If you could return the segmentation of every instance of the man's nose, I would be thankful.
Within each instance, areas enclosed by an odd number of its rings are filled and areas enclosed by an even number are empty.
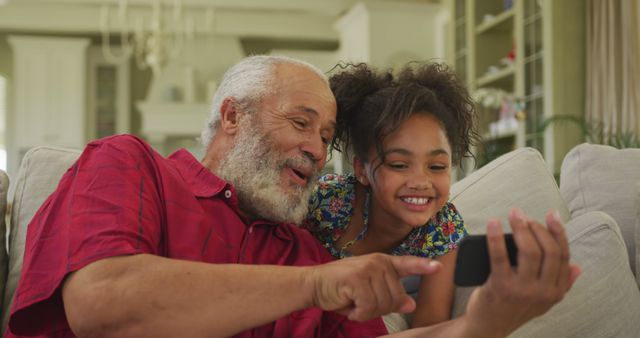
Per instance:
[[[316,165],[320,168],[322,168],[326,159],[327,152],[327,148],[321,137],[310,139],[302,145],[302,151],[309,159],[313,161],[314,165]]]

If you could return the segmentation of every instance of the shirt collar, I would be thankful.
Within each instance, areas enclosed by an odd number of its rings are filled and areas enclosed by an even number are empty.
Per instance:
[[[185,149],[179,149],[168,157],[168,158],[174,162],[176,167],[179,171],[185,181],[190,187],[195,196],[207,198],[216,195],[225,189],[225,187],[230,186],[230,184],[211,172],[208,168],[204,167],[190,152]]]

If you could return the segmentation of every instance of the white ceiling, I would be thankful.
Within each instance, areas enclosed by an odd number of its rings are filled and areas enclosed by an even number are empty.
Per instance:
[[[358,2],[387,8],[406,7],[427,4],[440,4],[442,0],[0,0],[7,2],[0,7],[0,34],[5,32],[64,34],[85,34],[96,35],[100,33],[101,10],[105,4],[110,5],[112,16],[119,3],[125,1],[130,5],[129,18],[142,17],[150,18],[151,14],[151,6],[158,1],[168,6],[181,1],[187,13],[193,18],[196,24],[196,31],[202,30],[206,17],[204,8],[213,8],[215,12],[214,31],[216,35],[263,39],[318,41],[337,41],[338,36],[334,26],[338,19]],[[118,27],[114,25],[113,31],[118,32]]]
[[[159,0],[165,4],[170,5],[177,1],[181,1],[185,7],[213,7],[217,9],[259,11],[316,13],[320,15],[337,16],[343,13],[358,2],[407,3],[439,3],[439,0]],[[98,6],[108,3],[115,5],[124,0],[3,0],[11,4],[54,4],[65,5]],[[131,6],[149,6],[158,0],[126,0]]]

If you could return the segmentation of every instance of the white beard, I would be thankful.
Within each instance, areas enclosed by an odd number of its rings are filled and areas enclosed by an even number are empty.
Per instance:
[[[221,161],[216,174],[223,179],[233,184],[237,192],[240,209],[253,217],[278,222],[298,224],[303,220],[308,211],[308,201],[317,178],[318,171],[311,159],[301,156],[293,158],[288,158],[274,146],[274,143],[268,135],[261,133],[255,125],[255,117],[249,121],[249,127],[241,128],[238,135],[238,142]],[[282,172],[286,167],[297,167],[313,168],[313,173],[305,187],[293,184],[287,190],[280,178]]]

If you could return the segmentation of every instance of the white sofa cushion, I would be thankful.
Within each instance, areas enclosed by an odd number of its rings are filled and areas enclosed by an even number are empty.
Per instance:
[[[2,315],[2,326],[0,330],[3,332],[7,324],[10,306],[13,302],[13,297],[20,275],[26,238],[27,226],[35,213],[48,196],[55,190],[61,177],[80,155],[81,151],[50,147],[37,147],[28,151],[23,158],[13,192],[13,203],[10,224],[9,247],[9,270],[2,308],[6,310]]]
[[[475,234],[485,234],[487,219],[497,217],[502,219],[504,228],[508,230],[507,214],[512,208],[518,207],[524,210],[527,215],[535,219],[544,220],[545,213],[551,208],[557,209],[563,221],[570,220],[569,211],[561,196],[554,178],[539,152],[531,148],[521,148],[501,156],[453,185],[451,191],[450,199],[456,206],[460,212],[470,233]]]
[[[4,171],[0,170],[0,305],[2,300],[2,296],[4,292],[4,287],[7,275],[8,259],[6,248],[6,231],[5,216],[7,204],[7,193],[9,184],[9,180],[7,175]],[[0,309],[0,316],[5,311],[3,306]]]
[[[628,268],[628,259],[620,231],[615,221],[608,215],[599,211],[594,211],[579,216],[566,224],[572,262],[581,266],[583,272],[572,288],[562,301],[554,306],[550,311],[524,325],[508,337],[512,338],[541,337],[558,337],[571,338],[594,337],[640,337],[640,291],[636,286],[632,273]],[[461,315],[474,288],[457,288],[454,309],[454,317]]]
[[[640,337],[640,292],[628,267],[628,260],[621,233],[614,219],[599,210],[580,215],[566,224],[572,260],[582,268],[582,273],[570,291],[563,300],[544,315],[531,321],[512,334],[509,338],[540,337]]]
[[[506,231],[510,232],[507,216],[510,210],[515,207],[519,207],[529,216],[538,220],[543,220],[547,211],[552,208],[557,209],[563,221],[567,222],[570,218],[569,213],[553,176],[539,152],[531,148],[521,148],[503,155],[456,183],[452,186],[450,199],[456,206],[465,220],[465,224],[471,234],[486,234],[486,223],[489,218],[500,218]],[[456,287],[452,316],[457,317],[464,313],[468,299],[473,289],[469,287]]]
[[[590,211],[603,211],[615,219],[622,233],[627,250],[631,269],[635,272],[638,284],[640,287],[640,273],[636,267],[640,262],[640,244],[637,243],[640,237],[637,233],[640,228],[640,149],[618,149],[608,146],[588,144],[584,143],[571,150],[564,159],[561,170],[561,192],[571,212],[572,217],[576,217]]]

